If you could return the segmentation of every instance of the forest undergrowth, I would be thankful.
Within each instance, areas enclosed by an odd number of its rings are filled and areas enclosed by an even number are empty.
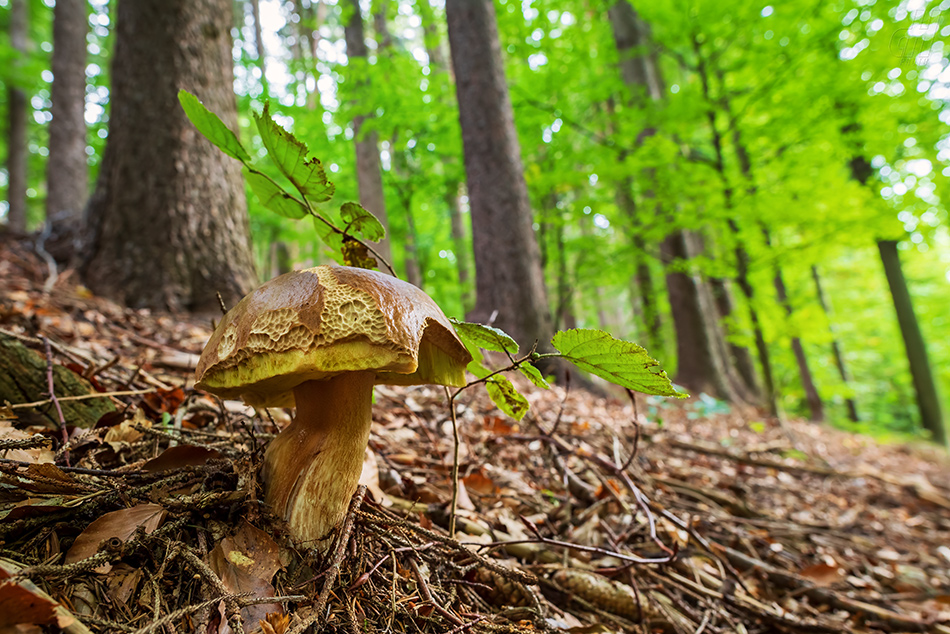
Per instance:
[[[503,416],[480,389],[458,398],[460,492],[455,536],[448,534],[454,442],[445,391],[431,387],[378,387],[363,483],[332,546],[323,557],[293,546],[282,523],[262,505],[259,472],[265,444],[290,417],[283,410],[260,414],[191,389],[191,369],[210,332],[210,323],[128,310],[83,291],[70,271],[54,271],[24,243],[6,241],[0,252],[0,632],[232,632],[299,633],[307,630],[337,632],[950,632],[950,462],[941,450],[923,445],[889,445],[803,421],[778,421],[695,397],[686,402],[639,396],[635,403],[558,387],[545,392],[515,378],[532,407],[521,424]]]

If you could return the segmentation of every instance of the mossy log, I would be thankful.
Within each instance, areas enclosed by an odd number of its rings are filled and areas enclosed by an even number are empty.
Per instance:
[[[45,357],[11,336],[0,334],[0,406],[5,402],[15,405],[48,399],[47,364]],[[94,426],[102,415],[116,410],[107,397],[65,401],[60,402],[67,425],[86,428]],[[66,367],[53,364],[53,380],[55,394],[58,398],[91,394],[94,390],[88,381]],[[46,424],[51,427],[59,427],[59,417],[55,407],[51,402],[28,409],[14,409],[18,416],[32,423]]]

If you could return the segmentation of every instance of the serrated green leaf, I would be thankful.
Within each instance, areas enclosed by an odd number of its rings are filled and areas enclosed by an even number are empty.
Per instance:
[[[505,377],[500,375],[495,375],[486,381],[486,388],[489,395],[492,400],[500,409],[513,418],[520,421],[529,409],[529,404],[525,397],[517,391],[511,381]]]
[[[550,389],[550,385],[544,378],[539,370],[535,366],[525,362],[518,367],[519,371],[526,377],[536,386],[545,389]]]
[[[260,172],[252,171],[245,167],[244,174],[246,179],[252,190],[265,207],[284,217],[298,219],[305,217],[309,212],[303,202],[297,199],[287,192],[272,180]]]
[[[519,349],[518,343],[504,331],[487,325],[450,319],[462,341],[467,344],[471,342],[474,346],[488,350],[516,354]]]
[[[603,331],[591,329],[573,329],[557,332],[552,340],[554,346],[564,358],[572,362],[579,368],[621,386],[646,394],[686,398],[687,395],[676,391],[671,382],[656,360],[650,357],[646,350],[637,344],[617,339]]]
[[[320,161],[315,158],[307,158],[308,150],[306,145],[274,121],[269,111],[269,104],[265,104],[262,114],[253,113],[263,143],[271,159],[298,190],[312,203],[326,202],[332,198],[335,188],[328,179]]]
[[[342,258],[343,236],[335,231],[322,220],[318,217],[314,215],[313,222],[316,231],[321,240],[332,250],[336,257]]]
[[[247,151],[242,146],[238,138],[221,120],[217,115],[208,109],[193,94],[181,89],[178,94],[179,101],[186,115],[199,131],[203,135],[224,153],[244,163],[249,163],[251,158]]]
[[[345,226],[346,232],[352,235],[354,231],[362,234],[362,237],[369,241],[378,242],[384,238],[386,234],[385,229],[379,220],[374,215],[359,204],[354,202],[346,202],[341,207],[341,218]]]

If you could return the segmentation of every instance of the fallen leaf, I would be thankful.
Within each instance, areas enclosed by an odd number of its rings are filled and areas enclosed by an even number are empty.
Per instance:
[[[108,513],[95,520],[79,535],[66,555],[64,563],[68,564],[83,560],[97,553],[102,542],[111,539],[116,539],[127,542],[141,525],[148,535],[160,526],[167,513],[161,506],[153,504],[141,504],[136,506]],[[96,569],[96,572],[105,573],[112,569],[110,564],[105,564]]]
[[[804,568],[799,571],[799,575],[811,581],[818,586],[827,586],[831,585],[840,579],[839,568],[837,565],[830,565],[825,563],[821,563],[810,566]]]
[[[226,537],[209,553],[208,562],[229,592],[236,594],[251,593],[251,597],[272,597],[275,593],[271,580],[275,573],[281,568],[278,545],[264,532],[244,522],[233,537]],[[270,614],[281,614],[283,610],[281,604],[272,603],[247,606],[240,611],[245,623],[253,624],[265,619]],[[231,631],[226,619],[222,619],[218,632],[222,634],[226,634]]]
[[[486,475],[482,469],[478,469],[462,479],[466,486],[469,490],[482,495],[490,495],[498,492],[499,488],[491,478]]]
[[[217,458],[221,455],[217,450],[191,445],[177,445],[166,449],[158,456],[145,462],[142,466],[142,470],[152,473],[171,470],[191,466],[200,466],[206,464],[210,460]]]

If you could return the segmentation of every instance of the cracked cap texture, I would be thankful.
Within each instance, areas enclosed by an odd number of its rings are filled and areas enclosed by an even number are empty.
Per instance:
[[[239,398],[256,407],[294,406],[293,388],[304,381],[324,379],[348,371],[375,370],[377,383],[409,385],[430,383],[457,386],[465,385],[464,370],[471,357],[442,311],[430,297],[415,286],[376,271],[340,266],[320,266],[279,276],[249,294],[224,316],[202,353],[196,369],[196,387],[226,398]]]

